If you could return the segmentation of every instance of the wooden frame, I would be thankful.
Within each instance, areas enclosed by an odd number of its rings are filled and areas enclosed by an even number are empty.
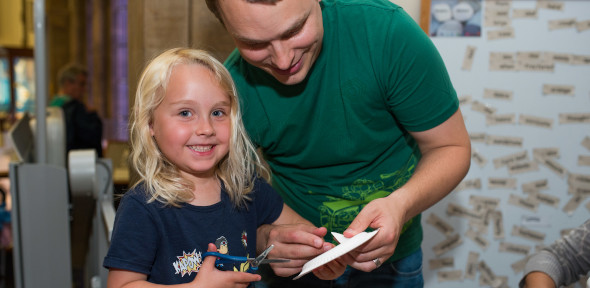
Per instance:
[[[16,72],[14,70],[15,58],[26,58],[34,60],[34,53],[33,49],[21,48],[8,48],[0,47],[0,57],[4,58],[8,60],[8,76],[10,83],[11,88],[10,91],[10,106],[9,111],[0,111],[0,131],[7,131],[12,125],[20,116],[17,116],[16,108],[17,94]]]
[[[430,14],[431,4],[431,0],[421,0],[420,13],[420,19],[419,24],[423,31],[428,35],[430,35],[429,33],[430,19],[431,18]]]

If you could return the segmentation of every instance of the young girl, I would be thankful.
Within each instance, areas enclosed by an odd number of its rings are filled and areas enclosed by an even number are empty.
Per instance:
[[[109,269],[108,287],[155,287],[159,285],[184,284],[193,287],[246,287],[250,282],[260,280],[260,276],[244,272],[248,267],[245,263],[225,264],[221,267],[215,267],[215,257],[201,257],[206,251],[216,251],[234,256],[256,257],[256,229],[262,224],[308,223],[287,206],[266,181],[269,177],[246,134],[241,119],[236,90],[228,72],[221,63],[204,51],[178,48],[165,52],[153,60],[145,69],[139,82],[130,124],[131,162],[140,179],[124,195],[118,208],[109,251],[103,265]]]

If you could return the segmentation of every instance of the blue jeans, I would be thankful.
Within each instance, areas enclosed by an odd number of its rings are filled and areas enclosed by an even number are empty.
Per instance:
[[[385,263],[380,267],[370,272],[364,272],[348,267],[343,275],[336,279],[331,281],[320,280],[311,273],[299,279],[294,281],[289,278],[283,278],[274,275],[268,265],[262,265],[259,271],[262,276],[262,281],[256,282],[255,288],[289,288],[294,287],[317,288],[364,288],[368,287],[375,288],[388,288],[393,287],[398,288],[402,288],[406,287],[410,288],[423,287],[424,283],[422,272],[422,250],[420,249],[406,257],[394,262],[389,263]]]

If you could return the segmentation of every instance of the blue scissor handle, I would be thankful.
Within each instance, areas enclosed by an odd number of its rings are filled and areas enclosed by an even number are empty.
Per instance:
[[[217,257],[216,261],[215,262],[216,267],[227,263],[245,263],[252,259],[250,259],[246,257],[239,256],[235,256],[224,254],[217,252],[207,252],[202,255],[203,259],[208,256],[213,256]],[[258,267],[249,266],[248,272],[257,271]]]
[[[207,252],[202,255],[203,259],[208,256],[213,256],[217,257],[216,264],[231,263],[243,263],[248,261],[248,257],[234,256],[224,254],[217,252]]]

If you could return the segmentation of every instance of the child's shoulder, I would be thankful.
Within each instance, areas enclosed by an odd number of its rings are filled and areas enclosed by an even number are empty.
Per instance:
[[[270,184],[263,178],[257,176],[254,180],[254,186],[252,192],[254,195],[258,194],[262,194],[270,192],[274,192],[274,190]]]
[[[122,201],[130,201],[130,200],[144,203],[148,202],[149,196],[144,187],[141,183],[134,186],[123,194],[121,197],[122,197]]]
[[[278,192],[272,187],[272,185],[263,178],[257,177],[254,182],[254,186],[249,196],[252,202],[261,203],[274,203],[283,202]]]

